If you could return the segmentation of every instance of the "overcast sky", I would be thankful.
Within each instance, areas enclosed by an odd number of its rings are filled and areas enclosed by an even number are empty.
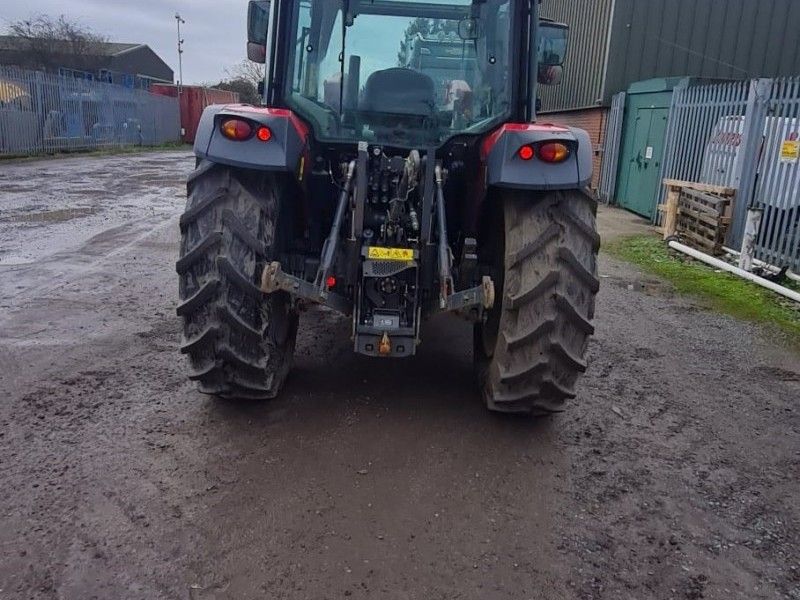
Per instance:
[[[242,61],[246,52],[246,0],[34,0],[27,2],[23,0],[0,0],[0,26],[4,29],[9,22],[40,13],[55,16],[62,14],[79,21],[86,26],[116,42],[146,43],[174,70],[176,81],[178,76],[177,39],[175,12],[179,12],[186,22],[181,31],[184,40],[183,69],[184,83],[218,82],[224,75],[224,69]]]

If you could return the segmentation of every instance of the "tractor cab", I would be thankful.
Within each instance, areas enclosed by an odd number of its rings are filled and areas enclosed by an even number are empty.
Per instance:
[[[534,115],[535,80],[544,75],[543,82],[555,82],[566,50],[566,25],[531,20],[532,7],[527,0],[451,0],[447,3],[407,0],[274,0],[275,5],[264,1],[250,2],[248,26],[248,53],[251,59],[268,63],[264,103],[290,109],[311,126],[315,139],[333,142],[367,142],[408,148],[439,146],[457,135],[486,133],[505,121],[530,121]],[[531,48],[539,46],[538,61],[530,63]]]

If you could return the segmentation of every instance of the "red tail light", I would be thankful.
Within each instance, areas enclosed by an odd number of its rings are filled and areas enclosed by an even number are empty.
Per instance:
[[[267,126],[262,126],[258,128],[256,135],[259,140],[263,142],[266,142],[270,140],[272,136],[272,132]]]
[[[533,147],[529,145],[524,145],[518,149],[518,154],[521,159],[525,161],[531,160],[535,154]]]
[[[337,281],[335,277],[331,275],[326,278],[326,287],[327,289],[331,289],[335,287]]]
[[[542,144],[537,148],[538,152],[538,158],[544,162],[555,163],[560,163],[567,159],[570,153],[569,149],[565,144],[557,142],[548,142],[543,144]]]
[[[247,139],[253,134],[253,128],[249,122],[241,119],[232,118],[224,121],[220,124],[220,129],[223,135],[229,139],[236,141],[242,141]]]

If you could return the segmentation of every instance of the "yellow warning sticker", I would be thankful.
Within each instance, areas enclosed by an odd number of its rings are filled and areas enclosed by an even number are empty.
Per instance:
[[[800,157],[800,142],[793,140],[785,140],[782,144],[780,154],[780,162],[789,163],[797,162]]]
[[[403,261],[412,261],[414,257],[414,253],[413,249],[403,248],[392,248],[372,246],[368,248],[368,258],[376,260]]]

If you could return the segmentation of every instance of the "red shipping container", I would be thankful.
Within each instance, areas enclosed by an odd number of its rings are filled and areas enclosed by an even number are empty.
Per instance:
[[[179,93],[177,84],[161,84],[153,83],[150,87],[150,92],[156,94],[179,98],[182,138],[185,143],[194,143],[197,127],[204,108],[212,104],[230,104],[239,102],[239,94],[235,92],[199,86],[182,86]]]

